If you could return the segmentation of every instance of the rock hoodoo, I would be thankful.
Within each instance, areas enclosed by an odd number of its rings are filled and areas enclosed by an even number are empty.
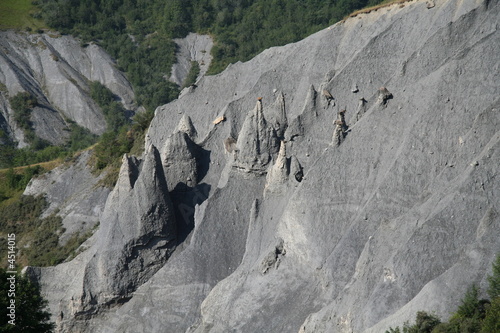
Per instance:
[[[381,105],[386,105],[389,99],[392,99],[393,97],[392,93],[390,93],[386,87],[380,87],[378,93],[378,103]]]
[[[279,138],[276,129],[272,126],[278,124],[280,130],[283,125],[277,121],[274,125],[268,121],[264,115],[262,99],[258,99],[255,108],[249,112],[244,122],[236,143],[237,153],[235,160],[234,166],[247,171],[251,171],[259,173],[264,173],[274,154],[276,154],[279,148]]]
[[[193,142],[192,138],[196,136],[196,131],[189,117],[183,116],[175,131],[166,141],[161,153],[161,157],[167,182],[167,185],[170,190],[196,186],[198,179],[198,172],[200,148]]]

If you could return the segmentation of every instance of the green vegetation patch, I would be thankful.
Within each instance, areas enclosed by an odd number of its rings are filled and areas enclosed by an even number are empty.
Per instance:
[[[62,218],[53,214],[45,218],[41,218],[42,213],[47,207],[47,200],[42,196],[26,196],[22,195],[12,202],[0,206],[0,229],[2,232],[0,235],[0,255],[6,258],[7,254],[7,234],[15,233],[18,252],[16,261],[21,267],[26,265],[37,266],[50,266],[58,264],[74,254],[76,250],[92,233],[78,234],[74,234],[62,247],[59,243],[59,236],[65,231],[62,225]]]
[[[117,181],[121,164],[121,157],[126,153],[138,156],[142,154],[144,150],[145,133],[154,114],[152,110],[148,110],[134,115],[132,124],[125,125],[115,131],[109,131],[105,133],[100,137],[99,142],[94,148],[94,154],[90,163],[96,172],[105,172],[105,176],[97,185],[106,187],[113,188]]]
[[[34,17],[38,11],[32,0],[0,0],[0,29],[4,30],[7,29],[22,29],[31,31],[45,28],[43,21]]]
[[[122,104],[118,100],[117,102],[118,97],[113,94],[106,86],[97,81],[93,81],[90,85],[90,94],[93,100],[99,105],[103,112],[107,125],[107,131],[115,132],[128,123],[125,113],[126,111]]]
[[[32,125],[30,118],[32,109],[38,104],[36,98],[27,92],[20,92],[13,97],[8,100],[14,112],[14,119],[18,125],[18,126],[22,128],[26,136],[28,132],[33,132]]]
[[[196,80],[200,72],[200,67],[197,61],[191,61],[191,66],[187,76],[182,86],[182,88],[184,88],[192,85],[196,83]]]
[[[46,333],[53,332],[55,325],[50,322],[50,314],[47,309],[47,302],[41,295],[39,286],[33,283],[26,277],[20,274],[13,274],[0,268],[0,306],[3,310],[3,315],[0,320],[0,332],[10,332],[14,333],[23,332],[29,332]],[[14,302],[15,308],[14,312],[15,316],[10,317],[11,312],[8,307],[12,308],[12,299]]]
[[[471,285],[466,292],[457,310],[451,316],[448,322],[442,322],[437,316],[421,311],[417,312],[414,324],[406,323],[401,327],[391,328],[384,333],[496,333],[500,332],[500,253],[493,264],[492,275],[487,277],[489,284],[488,293],[491,299],[479,299],[480,290],[477,286]]]
[[[11,198],[17,197],[24,189],[33,176],[40,174],[44,171],[39,165],[34,167],[28,167],[22,170],[16,171],[12,168],[0,171],[0,209],[1,209],[3,202]]]
[[[38,151],[50,146],[49,142],[38,137],[35,133],[31,119],[31,115],[33,108],[38,105],[37,99],[28,92],[21,92],[10,98],[9,97],[9,102],[14,112],[14,119],[17,124],[23,131],[26,140],[30,145],[33,150]]]

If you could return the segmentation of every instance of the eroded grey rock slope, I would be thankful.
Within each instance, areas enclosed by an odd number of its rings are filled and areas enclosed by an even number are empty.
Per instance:
[[[119,182],[107,201],[100,228],[90,241],[96,244],[70,262],[50,269],[28,268],[28,272],[40,282],[61,332],[379,332],[413,318],[417,310],[426,310],[446,318],[462,297],[462,293],[473,281],[484,288],[492,260],[500,248],[500,188],[497,175],[500,156],[499,2],[439,0],[429,10],[425,1],[413,1],[357,16],[317,33],[300,42],[267,50],[249,62],[235,64],[217,76],[202,78],[196,88],[175,101],[157,109],[146,140],[150,148],[142,160],[125,156]],[[129,252],[134,240],[154,233],[171,242],[153,258],[154,244],[144,252]],[[157,199],[167,208],[171,199],[174,214],[150,215]],[[137,176],[145,184],[122,195],[122,183]],[[150,271],[134,263],[144,260],[150,263]],[[338,112],[345,109],[345,126]],[[132,208],[141,197],[145,204]],[[154,172],[140,165],[155,165]],[[160,225],[175,227],[166,232]],[[143,229],[150,224],[155,232]],[[173,190],[164,184],[177,184]],[[118,215],[121,209],[131,213]]]
[[[7,31],[0,33],[0,82],[5,89],[0,89],[0,127],[22,146],[26,145],[23,134],[13,119],[13,112],[7,99],[25,91],[36,97],[39,104],[33,109],[31,117],[36,135],[55,144],[61,144],[68,135],[66,119],[71,120],[97,134],[102,134],[106,128],[104,116],[97,105],[89,96],[89,81],[99,81],[119,97],[127,109],[131,109],[134,96],[131,85],[122,73],[117,69],[111,57],[95,44],[82,47],[78,41],[69,36],[53,36],[49,34],[26,34]]]

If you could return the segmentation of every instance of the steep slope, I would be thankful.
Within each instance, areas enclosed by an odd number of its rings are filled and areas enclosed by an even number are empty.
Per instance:
[[[235,64],[217,76],[202,78],[194,89],[177,100],[157,109],[146,139],[147,147],[165,147],[159,158],[163,167],[152,173],[142,171],[126,156],[118,184],[126,174],[142,176],[146,190],[139,195],[154,193],[146,206],[118,219],[107,213],[136,204],[136,195],[112,199],[122,190],[119,184],[108,199],[96,239],[102,239],[71,262],[52,268],[26,270],[41,283],[61,332],[379,332],[412,318],[417,310],[425,310],[446,317],[462,296],[460,292],[473,282],[485,287],[485,276],[495,255],[500,249],[500,188],[497,177],[500,158],[499,14],[500,6],[497,1],[472,1],[436,0],[433,7],[420,0],[394,5],[346,20],[294,44],[267,50],[249,62]],[[123,261],[114,262],[108,254],[113,251],[115,258],[128,258],[127,241],[140,237],[144,208],[155,203],[153,198],[171,197],[174,213],[149,218],[148,223],[176,224],[177,230],[192,231],[186,239],[179,233],[152,270],[141,269],[115,274]],[[129,290],[112,290],[114,303],[107,301],[112,276],[119,287],[126,278]],[[68,282],[63,292],[54,277],[67,275],[88,277]],[[150,254],[139,252],[130,262],[150,260]],[[177,184],[174,191],[156,177],[163,172],[166,184]],[[132,233],[111,234],[119,225]],[[107,264],[98,264],[97,258],[108,258]],[[152,149],[142,159],[151,159]]]
[[[111,57],[95,44],[82,47],[78,41],[69,36],[55,36],[48,34],[36,34],[32,35],[7,31],[0,33],[0,85],[5,88],[0,90],[0,126],[18,142],[21,148],[26,145],[23,133],[13,119],[13,112],[7,99],[21,92],[28,92],[37,99],[38,105],[32,110],[31,119],[36,135],[54,144],[61,144],[68,135],[66,119],[71,120],[97,134],[102,134],[106,128],[104,116],[97,105],[89,96],[89,81],[98,81],[106,86],[121,99],[126,108],[132,108],[133,92],[130,84],[125,77],[116,67]]]

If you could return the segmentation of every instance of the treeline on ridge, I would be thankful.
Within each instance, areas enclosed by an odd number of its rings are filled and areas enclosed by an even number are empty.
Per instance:
[[[178,93],[178,87],[164,79],[170,74],[170,70],[175,60],[175,45],[171,38],[184,37],[190,32],[209,33],[215,38],[215,45],[212,52],[214,58],[209,73],[219,73],[230,63],[247,60],[266,48],[297,41],[341,19],[354,10],[382,2],[382,0],[209,0],[108,0],[41,0],[36,2],[41,10],[39,14],[49,26],[62,32],[81,37],[84,43],[94,41],[104,47],[117,61],[120,68],[126,72],[135,89],[138,103],[148,108],[154,108],[175,98]]]

